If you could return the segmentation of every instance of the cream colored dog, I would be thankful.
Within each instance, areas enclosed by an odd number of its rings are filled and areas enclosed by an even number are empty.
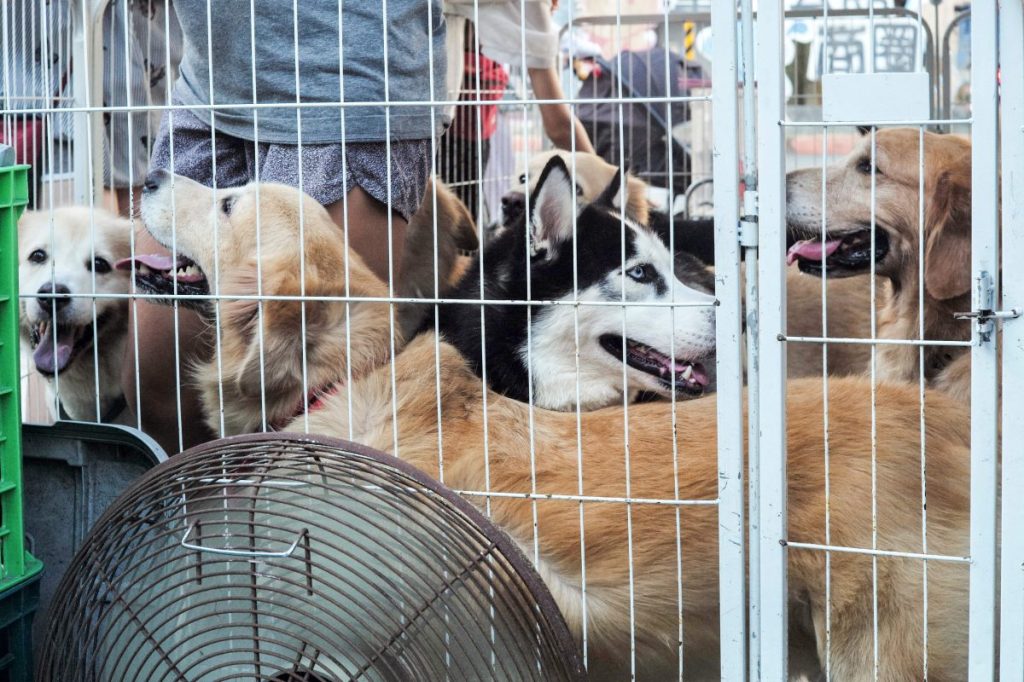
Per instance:
[[[257,430],[266,423],[350,439],[392,453],[461,490],[495,492],[488,506],[494,521],[527,550],[578,637],[586,617],[591,677],[619,679],[629,675],[631,649],[639,679],[659,680],[677,676],[682,654],[685,679],[719,679],[718,511],[714,505],[686,506],[559,500],[557,496],[716,500],[719,487],[715,396],[673,404],[662,402],[603,409],[578,415],[544,411],[486,391],[455,348],[429,334],[416,337],[390,365],[387,306],[373,302],[385,289],[356,256],[342,248],[340,230],[311,198],[304,197],[304,243],[299,247],[295,189],[264,184],[258,193],[264,233],[262,254],[252,250],[256,195],[253,187],[216,191],[164,174],[143,198],[143,217],[157,240],[170,241],[171,205],[176,206],[177,242],[184,259],[165,270],[139,274],[139,284],[162,294],[181,272],[201,291],[208,272],[219,272],[223,299],[219,315],[225,420],[229,434]],[[837,546],[872,546],[872,508],[877,508],[877,547],[920,552],[920,426],[916,387],[882,384],[877,389],[877,462],[871,461],[871,393],[867,380],[840,377],[829,382],[830,416],[830,541]],[[789,549],[788,576],[793,674],[820,675],[827,650],[833,680],[873,679],[872,558],[858,554],[832,553],[829,568],[832,589],[826,602],[826,558],[822,552]],[[928,392],[928,551],[964,556],[969,546],[969,429],[959,407],[942,393]],[[791,381],[788,388],[788,527],[791,540],[824,543],[826,477],[820,380]],[[924,615],[922,562],[884,557],[878,560],[878,657],[882,680],[908,680],[922,676]],[[932,561],[928,568],[928,668],[930,680],[960,680],[966,678],[967,565]],[[212,366],[198,366],[194,375],[204,388],[210,423],[219,421],[218,375]],[[247,298],[257,290],[260,272],[264,303]],[[192,304],[212,314],[214,308],[200,296]],[[871,505],[872,480],[877,481],[877,505]],[[674,437],[679,453],[679,467],[673,466]],[[213,233],[219,234],[220,249],[213,251]],[[346,292],[355,300],[333,299]]]
[[[120,385],[120,376],[127,330],[128,299],[103,296],[128,294],[130,282],[128,275],[113,268],[114,263],[129,256],[131,224],[100,208],[66,207],[47,212],[26,212],[19,221],[19,285],[21,296],[21,336],[24,346],[30,351],[35,368],[46,380],[51,406],[57,401],[69,418],[88,421],[129,421]]]

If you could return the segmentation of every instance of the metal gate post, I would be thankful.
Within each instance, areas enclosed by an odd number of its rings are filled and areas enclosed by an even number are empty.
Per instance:
[[[720,648],[721,680],[746,680],[745,527],[743,465],[743,413],[736,407],[743,404],[742,385],[741,281],[739,276],[738,201],[739,192],[737,130],[737,77],[736,2],[714,2],[711,22],[714,33],[712,71],[712,101],[714,154],[713,181],[716,232],[715,236],[716,294],[719,304],[716,316],[718,396],[717,400],[719,531]]]
[[[1002,526],[1000,610],[1000,679],[1006,682],[1024,680],[1024,532],[1024,498],[1019,494],[1024,488],[1024,450],[1020,445],[1024,430],[1024,385],[1019,379],[1024,376],[1024,318],[1006,319],[1003,328],[1002,423]],[[1024,6],[1020,0],[1001,3],[999,21],[1000,62],[1003,66],[1001,89],[1002,123],[1001,153],[1002,171],[1002,272],[1012,276],[1005,276],[1002,309],[1007,310],[1024,310],[1024,277],[1020,276],[1019,265],[1024,255],[1024,111]]]
[[[975,345],[971,349],[971,465],[970,538],[969,678],[973,682],[993,679],[995,672],[996,503],[997,463],[997,338],[988,332],[992,320],[976,319],[973,324]],[[998,273],[998,223],[997,124],[998,104],[997,81],[997,6],[995,2],[981,2],[972,7],[972,143],[972,270],[977,282],[983,282],[985,273]],[[972,310],[980,310],[987,293],[976,285],[972,294]],[[991,277],[994,300],[998,301],[998,277]]]
[[[774,682],[787,679],[787,553],[783,543],[786,537],[786,472],[785,347],[778,337],[785,332],[786,305],[784,260],[786,229],[785,200],[784,129],[783,15],[782,2],[771,1],[759,3],[756,27],[756,71],[758,87],[757,146],[759,188],[758,205],[759,242],[765,257],[759,258],[759,365],[759,406],[760,500],[760,679]]]

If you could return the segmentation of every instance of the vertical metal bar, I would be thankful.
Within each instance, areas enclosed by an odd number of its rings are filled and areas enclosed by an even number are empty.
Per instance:
[[[740,239],[745,255],[745,274],[744,291],[746,320],[747,396],[747,468],[748,522],[749,526],[747,559],[748,608],[748,677],[756,680],[760,666],[760,594],[759,477],[760,463],[758,429],[759,425],[758,397],[760,388],[758,370],[759,344],[758,299],[759,295],[758,278],[757,200],[758,182],[756,163],[756,106],[754,44],[754,17],[752,0],[741,0],[741,25],[740,32],[742,75],[744,205]]]
[[[736,89],[737,73],[736,2],[716,2],[712,9],[712,29],[715,33],[712,66],[712,90],[714,159],[713,172],[714,177],[716,293],[719,305],[716,315],[718,398],[717,406],[718,444],[720,647],[721,680],[746,680],[746,640],[744,523],[743,440],[742,413],[734,408],[742,402],[741,314],[738,225],[738,149],[736,132],[738,124]]]
[[[969,678],[972,682],[993,679],[995,667],[995,598],[997,437],[996,420],[998,401],[996,387],[997,345],[993,334],[984,341],[980,334],[990,322],[974,320],[975,343],[971,355],[971,467],[970,552],[971,556],[969,626]],[[998,232],[997,123],[998,102],[997,85],[996,3],[977,3],[972,9],[972,118],[972,269],[976,278],[983,272],[998,273],[997,245]],[[975,286],[972,296],[972,309],[980,309],[982,292]],[[992,277],[993,286],[998,288],[998,277]]]
[[[95,106],[103,101],[102,92],[103,83],[102,74],[102,18],[107,2],[103,0],[93,2],[78,0],[69,6],[73,26],[72,63],[79,68],[73,68],[71,74],[75,103],[79,107]],[[90,197],[101,195],[103,171],[102,164],[102,154],[92,154],[90,146],[82,142],[87,139],[103,140],[102,116],[96,112],[80,111],[73,115],[74,136],[80,143],[73,145],[74,191],[75,204],[90,205]],[[97,73],[90,73],[89,66],[95,66]]]
[[[1024,387],[1019,380],[1024,374],[1024,319],[1006,320],[1003,327],[1002,436],[1003,451],[1002,462],[1002,528],[1000,610],[1000,680],[1024,680],[1024,535],[1019,531],[1024,525],[1024,498],[1015,491],[1024,490],[1024,454],[1019,445],[1024,432]],[[1024,6],[1020,1],[1001,4],[999,18],[1000,60],[1006,70],[1001,85],[1002,113],[1002,241],[1003,273],[1012,273],[1024,255],[1024,186],[1020,183],[1024,167],[1024,74],[1020,71],[1024,60]],[[1003,308],[1024,308],[1024,277],[1009,276],[1004,279]]]
[[[781,61],[783,53],[783,10],[780,2],[767,2],[760,5],[756,27],[756,59],[758,80],[758,148],[759,204],[758,208],[759,242],[764,248],[764,257],[759,259],[759,356],[756,370],[759,374],[760,519],[761,556],[760,565],[760,629],[761,643],[759,679],[775,681],[787,679],[787,601],[786,552],[783,542],[786,535],[786,474],[785,347],[777,338],[785,331],[785,214],[784,131],[781,124],[784,113],[783,72]]]

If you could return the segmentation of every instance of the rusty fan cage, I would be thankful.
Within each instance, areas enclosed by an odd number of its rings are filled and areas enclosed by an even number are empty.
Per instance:
[[[582,664],[566,624],[536,572],[510,539],[464,500],[420,472],[391,457],[351,443],[317,437],[262,434],[221,440],[189,450],[155,468],[112,504],[93,529],[59,586],[37,674],[43,680],[359,680],[582,679]]]

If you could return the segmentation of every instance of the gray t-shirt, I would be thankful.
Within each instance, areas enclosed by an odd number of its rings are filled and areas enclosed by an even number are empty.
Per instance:
[[[387,4],[387,60],[384,48],[384,12],[381,0],[343,0],[340,21],[338,0],[299,0],[294,4],[285,0],[212,0],[207,9],[207,0],[173,0],[185,39],[184,54],[173,95],[185,105],[296,102],[296,60],[300,102],[385,102],[385,63],[389,102],[430,102],[432,71],[434,101],[443,101],[445,89],[445,26],[441,0],[390,0]],[[446,123],[442,107],[436,105],[433,128],[429,105],[355,106],[301,107],[301,141],[316,144],[342,141],[341,110],[345,111],[345,141],[382,141],[390,134],[391,139],[424,139],[440,133]],[[212,124],[217,130],[243,139],[256,139],[253,122],[256,114],[259,142],[294,144],[298,141],[296,108],[238,108],[216,110]],[[209,111],[197,108],[194,113],[209,122]],[[339,51],[339,41],[343,47],[343,82]],[[255,36],[254,64],[250,29]],[[299,18],[296,42],[295,11]],[[429,45],[434,47],[431,64]],[[390,114],[390,130],[385,124]]]

